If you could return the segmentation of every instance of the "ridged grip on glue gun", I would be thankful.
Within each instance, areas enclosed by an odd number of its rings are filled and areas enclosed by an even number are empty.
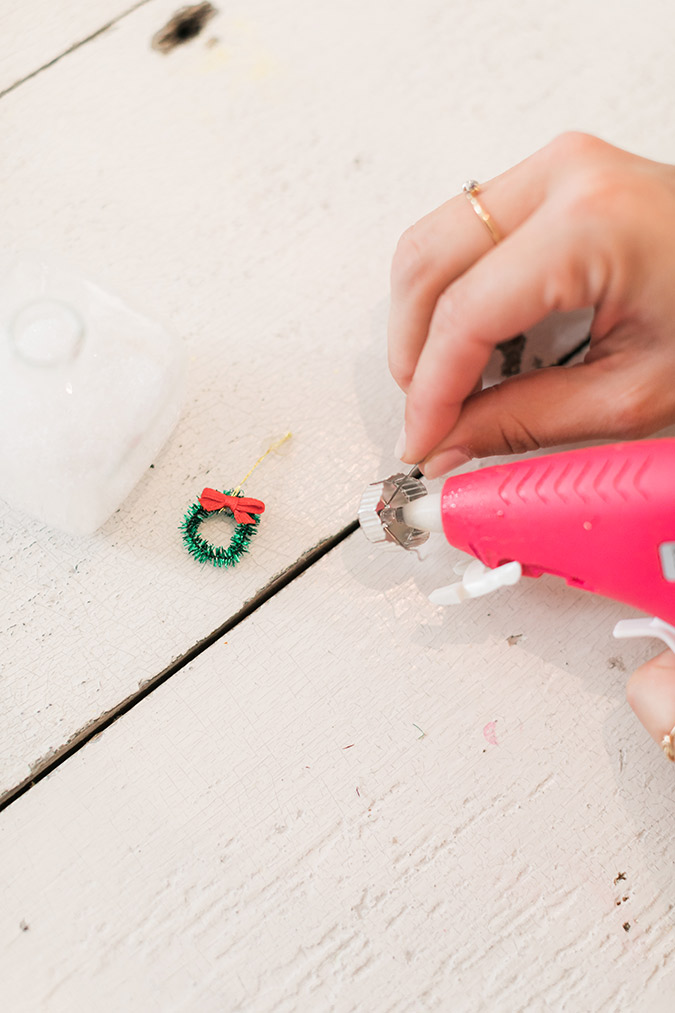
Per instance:
[[[449,543],[474,555],[491,568],[513,560],[521,563],[525,575],[536,577],[545,572],[561,576],[568,584],[623,601],[674,624],[675,620],[675,439],[662,439],[589,448],[529,459],[450,477],[442,488],[441,507],[444,531]]]

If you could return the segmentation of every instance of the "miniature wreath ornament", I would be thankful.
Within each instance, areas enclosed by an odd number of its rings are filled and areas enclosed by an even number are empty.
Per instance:
[[[249,543],[256,530],[260,520],[260,514],[265,511],[265,505],[261,500],[244,497],[242,486],[269,454],[277,450],[291,438],[292,434],[289,432],[268,447],[234,489],[221,492],[211,488],[204,488],[199,498],[187,511],[180,526],[184,544],[194,559],[201,563],[210,563],[217,567],[234,567],[243,553],[248,551]],[[214,545],[201,535],[199,529],[206,518],[215,511],[223,511],[234,518],[235,526],[231,540],[227,546]]]
[[[240,489],[221,492],[210,488],[205,488],[196,502],[191,505],[185,515],[181,526],[184,544],[193,557],[200,563],[210,563],[217,567],[234,567],[244,552],[248,551],[249,543],[257,528],[261,514],[265,509],[264,503],[259,500],[245,497]],[[214,545],[202,536],[199,529],[206,518],[215,511],[223,511],[233,517],[235,525],[231,540],[227,546]]]

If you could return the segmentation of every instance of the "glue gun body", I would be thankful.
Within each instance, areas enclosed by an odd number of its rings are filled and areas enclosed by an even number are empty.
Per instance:
[[[533,577],[546,573],[560,576],[569,584],[631,605],[675,625],[675,438],[596,447],[539,457],[451,476],[445,483],[439,499],[441,528],[450,544],[474,556],[491,571],[518,563],[523,575]],[[408,523],[420,525],[423,509],[429,518],[432,505],[421,500],[404,508]]]

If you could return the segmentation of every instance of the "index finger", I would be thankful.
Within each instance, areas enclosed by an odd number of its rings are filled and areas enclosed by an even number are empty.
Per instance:
[[[401,388],[407,392],[427,337],[436,302],[447,287],[482,257],[490,253],[494,245],[488,229],[479,221],[465,194],[459,194],[425,216],[403,234],[395,252],[391,272],[391,298],[388,331],[388,351],[390,372]],[[559,161],[553,157],[556,147],[553,143],[481,186],[479,200],[502,235],[509,235],[542,203]]]
[[[468,397],[481,374],[495,345],[513,335],[528,329],[555,310],[565,311],[595,304],[601,293],[605,277],[601,266],[590,271],[580,257],[589,258],[588,246],[578,224],[569,220],[554,206],[545,203],[517,229],[447,288],[437,301],[426,342],[419,357],[407,398],[405,420],[406,444],[402,459],[410,463],[422,461],[448,433],[457,420],[463,401]]]

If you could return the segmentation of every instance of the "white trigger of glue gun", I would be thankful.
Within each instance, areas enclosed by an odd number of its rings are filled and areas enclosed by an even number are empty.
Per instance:
[[[481,597],[507,586],[513,586],[519,581],[523,573],[521,564],[517,561],[510,561],[491,569],[478,559],[469,559],[456,565],[453,570],[462,579],[451,584],[437,589],[430,594],[429,599],[432,604],[445,606],[459,604],[471,598]],[[443,532],[443,527],[441,517],[440,494],[418,498],[404,505],[401,510],[401,516],[405,523],[416,530]]]
[[[620,639],[648,637],[660,639],[671,651],[675,652],[675,627],[656,617],[644,617],[640,618],[619,621],[614,628],[613,634],[615,638]]]
[[[462,580],[438,589],[429,594],[429,600],[432,604],[439,605],[459,604],[470,598],[474,598],[486,595],[505,586],[515,585],[520,579],[522,575],[522,568],[519,562],[513,561],[491,569],[476,559],[455,566],[455,573],[462,573]]]

